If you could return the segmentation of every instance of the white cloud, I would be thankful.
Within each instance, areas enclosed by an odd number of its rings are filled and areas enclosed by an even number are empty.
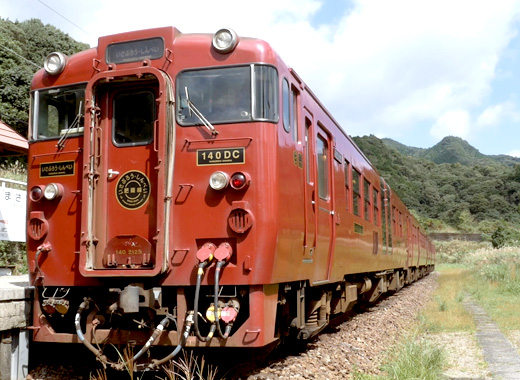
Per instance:
[[[288,64],[292,66],[322,101],[349,134],[358,135],[371,133],[399,139],[419,125],[434,125],[429,134],[438,139],[450,134],[465,138],[477,130],[500,122],[513,106],[499,105],[483,111],[479,117],[473,116],[489,97],[498,62],[514,34],[512,23],[520,14],[520,0],[506,0],[490,3],[485,1],[463,0],[418,1],[414,0],[352,0],[351,4],[338,2],[336,23],[316,27],[310,22],[324,0],[264,0],[260,7],[241,0],[229,0],[224,7],[221,2],[207,0],[179,3],[168,0],[160,0],[155,3],[162,11],[152,17],[135,17],[135,10],[139,3],[133,0],[123,8],[116,2],[107,2],[97,16],[92,18],[92,29],[104,34],[163,25],[175,25],[184,33],[203,32],[211,33],[224,26],[232,27],[242,36],[258,37],[268,41]],[[106,6],[119,14],[108,23],[99,23],[99,19],[107,12]],[[423,134],[427,139],[428,133],[426,129]]]
[[[491,126],[495,126],[503,119],[504,115],[504,108],[505,108],[503,104],[498,104],[491,106],[487,107],[478,117],[476,123],[479,126],[486,127]]]
[[[345,18],[343,33],[336,36],[334,50],[339,51],[339,42],[343,43],[348,56],[335,57],[328,72],[329,77],[342,70],[346,71],[345,81],[316,92],[325,93],[337,105],[337,99],[347,99],[344,116],[349,120],[362,120],[376,124],[383,123],[398,127],[423,119],[434,118],[441,113],[454,108],[468,109],[480,104],[490,91],[490,85],[499,56],[511,37],[509,25],[517,9],[517,3],[505,2],[496,8],[486,6],[485,2],[455,1],[424,2],[402,0],[398,1],[358,1],[354,13]]]
[[[65,0],[55,0],[53,6],[91,34],[96,36],[154,27],[172,25],[184,33],[211,33],[224,26],[234,28],[240,36],[258,37],[267,40],[297,72],[350,134],[379,134],[394,138],[404,136],[419,125],[436,125],[432,135],[438,135],[450,125],[459,136],[477,132],[518,116],[516,104],[495,104],[482,111],[491,97],[493,81],[497,75],[497,66],[515,32],[520,14],[520,0],[504,0],[492,2],[481,0],[357,0],[335,1],[334,23],[313,25],[312,20],[326,0],[264,0],[260,3],[237,0],[222,2],[207,0],[188,1],[160,0],[151,1],[153,7],[136,0],[92,0],[88,3],[76,3]],[[37,4],[31,7],[28,0],[20,0],[16,3],[27,18],[38,17],[47,10]],[[85,41],[85,35],[61,19],[61,27],[81,40]],[[97,45],[97,38],[89,41],[92,45]]]
[[[514,157],[516,157],[520,158],[520,150],[514,150],[510,152],[507,154]]]
[[[520,114],[514,101],[508,101],[503,103],[492,105],[485,108],[480,115],[476,118],[476,127],[479,128],[495,127],[503,123],[507,120],[520,121]]]
[[[431,129],[430,133],[433,137],[437,139],[441,139],[446,136],[455,136],[463,138],[467,138],[469,134],[470,130],[470,116],[467,111],[463,110],[456,110],[452,111],[449,111],[443,114],[436,122]]]

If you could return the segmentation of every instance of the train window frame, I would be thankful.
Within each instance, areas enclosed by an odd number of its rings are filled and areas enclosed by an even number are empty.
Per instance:
[[[354,167],[352,166],[352,188],[353,196],[352,194],[353,202],[353,214],[357,216],[361,217],[361,206],[360,208],[361,200],[361,184],[360,186],[361,178],[362,176],[360,171],[359,171]]]
[[[364,216],[365,220],[370,221],[371,221],[371,199],[370,192],[371,184],[368,179],[365,176],[363,179],[363,185],[364,205]]]
[[[316,141],[317,172],[318,176],[318,194],[321,199],[327,201],[330,199],[329,173],[330,157],[330,145],[328,139],[324,136],[318,133]],[[320,145],[321,142],[324,145]]]
[[[379,224],[379,209],[380,211],[379,202],[379,191],[374,187],[372,188],[373,198],[373,210],[374,208],[373,217],[374,215],[373,220],[375,225],[378,226]]]
[[[346,211],[349,212],[351,211],[350,202],[350,197],[351,199],[350,192],[351,187],[350,182],[350,172],[351,174],[350,162],[346,159],[345,158],[344,163],[345,186],[346,202]]]
[[[291,109],[290,88],[289,81],[285,78],[283,78],[282,83],[282,101],[283,127],[286,133],[291,133]]]
[[[85,100],[87,83],[78,83],[70,85],[33,90],[30,95],[30,113],[31,111],[29,134],[29,141],[37,141],[58,139],[82,136],[84,131]],[[64,97],[67,93],[71,94],[75,93],[80,93],[79,97],[75,94],[76,100],[72,107],[66,107],[66,102],[61,102],[63,107],[58,107],[60,102],[54,98],[59,95]],[[49,127],[49,118],[56,119],[57,123]],[[46,114],[47,116],[46,122],[44,122]],[[46,105],[46,111],[43,110]]]
[[[157,93],[153,86],[138,88],[137,92],[134,87],[130,88],[122,88],[121,90],[114,92],[112,97],[111,124],[112,129],[111,134],[112,143],[117,147],[128,147],[148,145],[153,142],[155,125],[157,121],[158,112],[157,111]],[[130,129],[128,128],[119,130],[117,124],[117,120],[116,112],[119,112],[115,102],[120,98],[126,96],[133,96],[146,93],[147,94],[151,94],[152,101],[149,103],[151,112],[152,120],[146,121],[151,124],[142,138],[134,133],[136,131],[135,127],[130,133],[117,133],[127,131]],[[144,109],[140,107],[134,107],[134,109]],[[128,141],[122,141],[123,138],[128,139]],[[123,114],[128,115],[125,111]]]
[[[298,109],[299,111],[298,104],[299,92],[295,87],[291,85],[290,91],[291,101],[291,124],[293,141],[297,144],[299,136],[298,126],[299,114]]]
[[[188,106],[187,97],[206,119],[212,124],[226,124],[260,122],[278,123],[280,118],[280,109],[278,72],[275,66],[257,63],[253,63],[246,65],[237,65],[202,67],[186,69],[179,72],[176,78],[176,121],[182,127],[202,126],[202,122],[196,115],[192,114]],[[224,77],[226,69],[230,75],[234,69],[238,75],[248,74],[247,80],[234,84],[243,86],[244,90],[250,94],[249,98],[243,95],[239,88],[232,92],[224,91],[228,95],[235,95],[234,97],[224,96],[219,96],[219,91],[223,91],[221,86],[216,85],[208,86],[202,83],[206,79],[210,78],[214,81],[229,84]],[[217,112],[226,111],[225,107],[230,104],[234,106],[239,105],[238,113],[231,113],[232,109],[219,116]],[[219,102],[227,103],[216,107],[209,101],[216,98]],[[230,87],[226,87],[233,89],[232,82]],[[213,96],[207,94],[212,92]],[[196,83],[198,79],[200,83]]]

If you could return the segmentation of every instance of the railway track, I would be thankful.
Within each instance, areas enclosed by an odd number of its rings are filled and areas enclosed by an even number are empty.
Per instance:
[[[223,353],[221,357],[206,357],[206,363],[212,363],[218,367],[218,374],[225,375],[227,379],[267,380],[320,379],[338,380],[347,378],[355,368],[366,373],[376,373],[387,351],[405,331],[409,331],[422,307],[428,302],[436,285],[437,272],[428,276],[394,294],[387,297],[362,312],[350,316],[338,325],[338,321],[305,346],[297,348],[288,346],[277,349],[266,358],[252,356],[242,349]],[[91,355],[85,355],[85,348],[79,344],[73,350],[69,345],[36,345],[31,348],[31,358],[29,379],[38,380],[50,380],[68,378],[87,379],[96,374],[96,369],[100,366],[94,360],[84,362]],[[108,379],[128,379],[129,375],[124,372],[117,374],[108,373]],[[161,378],[157,372],[138,377],[144,380]],[[233,363],[229,367],[217,363]],[[83,364],[77,366],[79,357]],[[239,352],[243,357],[238,357]]]

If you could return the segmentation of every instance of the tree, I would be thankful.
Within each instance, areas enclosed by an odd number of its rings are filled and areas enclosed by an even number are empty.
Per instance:
[[[21,22],[13,22],[0,18],[0,119],[22,135],[27,136],[29,108],[29,96],[31,80],[37,70],[42,67],[44,58],[53,51],[59,51],[69,55],[88,48],[88,45],[76,42],[70,37],[53,26],[43,24],[39,19],[33,19]]]

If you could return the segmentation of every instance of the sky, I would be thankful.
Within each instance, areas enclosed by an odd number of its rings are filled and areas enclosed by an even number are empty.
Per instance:
[[[13,21],[39,18],[43,23],[55,26],[77,40],[96,47],[99,36],[155,27],[174,26],[184,33],[213,33],[223,27],[231,27],[239,36],[260,38],[269,42],[287,64],[294,69],[318,97],[347,133],[352,136],[374,135],[380,138],[391,138],[411,147],[429,148],[448,136],[460,136],[485,155],[507,154],[520,158],[520,0],[263,0],[256,2],[248,0],[147,0],[91,0],[87,1],[53,0],[0,0],[0,17]]]

